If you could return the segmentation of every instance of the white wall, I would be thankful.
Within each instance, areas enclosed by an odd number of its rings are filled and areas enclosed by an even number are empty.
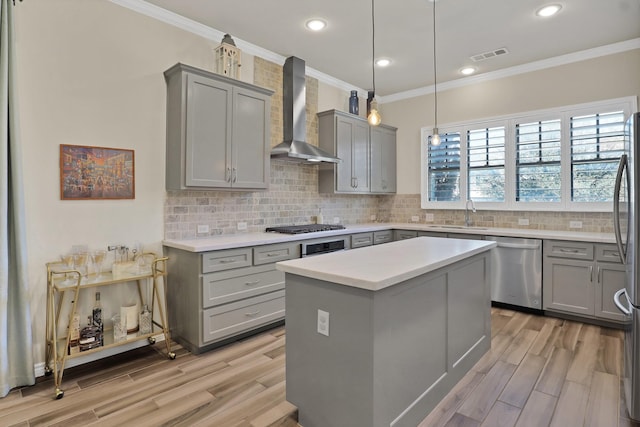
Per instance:
[[[552,68],[467,86],[438,93],[438,121],[441,128],[444,124],[567,105],[630,96],[640,96],[640,50],[630,51]],[[398,153],[398,194],[420,194],[420,129],[425,126],[432,127],[434,119],[433,94],[395,102],[382,104],[380,108],[385,123],[398,127],[397,139]]]
[[[44,360],[46,281],[45,263],[54,260],[77,244],[87,244],[91,249],[104,248],[110,244],[144,243],[145,249],[161,252],[162,248],[165,189],[165,114],[166,90],[163,71],[178,62],[213,71],[214,62],[213,50],[220,42],[207,40],[104,0],[28,0],[15,6],[21,129],[24,164],[29,273],[35,346],[34,357],[38,363]],[[124,148],[135,150],[136,195],[134,200],[60,201],[59,172],[59,144]],[[331,89],[323,104],[324,109],[340,108],[347,96],[344,92]],[[243,54],[242,80],[253,82],[253,56]]]

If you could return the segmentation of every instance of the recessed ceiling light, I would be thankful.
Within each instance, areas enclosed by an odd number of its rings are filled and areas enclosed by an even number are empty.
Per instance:
[[[536,11],[536,15],[542,17],[549,17],[554,15],[559,12],[562,8],[563,7],[559,4],[550,4],[552,5],[548,5],[544,6]]]
[[[380,67],[385,67],[391,64],[391,60],[390,60],[386,58],[382,58],[377,60],[376,61],[376,65]]]
[[[319,31],[323,29],[327,26],[327,22],[322,19],[318,18],[314,18],[309,20],[305,23],[306,28],[313,31]]]
[[[473,74],[478,70],[474,67],[468,66],[469,67],[464,67],[459,70],[460,73],[464,75],[469,75]]]

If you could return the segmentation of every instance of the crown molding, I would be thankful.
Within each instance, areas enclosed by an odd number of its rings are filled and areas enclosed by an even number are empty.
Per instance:
[[[438,92],[443,91],[539,70],[550,68],[640,48],[640,38],[625,41],[533,62],[496,71],[462,78],[445,82],[438,83]],[[143,0],[108,0],[113,3],[166,23],[205,38],[219,43],[225,33],[149,3]],[[234,41],[239,48],[248,54],[257,56],[280,65],[284,64],[286,57],[235,37]],[[346,91],[358,90],[360,96],[366,96],[368,91],[307,66],[306,74],[336,88]],[[382,104],[430,94],[434,92],[434,86],[433,85],[384,96],[377,96],[378,102]]]
[[[438,92],[504,78],[521,74],[555,67],[623,52],[636,49],[640,49],[640,38],[629,40],[595,48],[585,50],[529,63],[504,69],[477,75],[444,82],[438,84]],[[382,103],[393,102],[430,94],[434,92],[434,85],[424,87],[385,96],[381,97],[378,102]]]

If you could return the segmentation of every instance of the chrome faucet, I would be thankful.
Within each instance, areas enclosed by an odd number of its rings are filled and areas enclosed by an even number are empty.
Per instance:
[[[473,201],[474,200],[469,199],[466,201],[465,208],[465,218],[464,222],[466,227],[467,227],[471,226],[472,222],[469,215],[469,204],[471,204],[471,208],[473,213],[477,212],[476,211],[475,205]]]

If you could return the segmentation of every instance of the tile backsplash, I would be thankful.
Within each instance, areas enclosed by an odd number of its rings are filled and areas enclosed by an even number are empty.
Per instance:
[[[332,223],[336,217],[341,224],[352,224],[370,222],[371,215],[378,215],[380,199],[388,196],[350,195],[327,195],[318,193],[317,166],[294,164],[276,160],[271,161],[271,183],[269,191],[242,192],[224,191],[168,191],[165,206],[165,239],[189,239],[224,234],[238,233],[237,222],[243,222],[247,224],[246,232],[262,231],[267,227],[277,225],[313,223],[321,208],[325,223]],[[210,232],[197,234],[197,225],[208,225]]]
[[[268,226],[313,223],[321,208],[325,223],[332,223],[335,217],[343,224],[353,224],[370,223],[373,214],[378,222],[409,223],[412,216],[419,216],[419,223],[425,224],[425,213],[434,214],[434,224],[464,224],[464,210],[424,210],[420,208],[420,195],[399,195],[385,196],[363,195],[335,195],[319,194],[317,186],[317,167],[272,161],[271,188],[267,191],[254,192],[212,191],[168,191],[165,207],[165,239],[188,239],[209,237],[215,235],[262,231]],[[485,227],[518,228],[549,230],[570,230],[569,221],[582,221],[582,228],[574,231],[597,232],[612,232],[611,213],[595,213],[488,211],[479,210],[471,215],[473,225]],[[207,225],[210,232],[197,234],[197,225]],[[529,226],[519,225],[518,220],[524,218],[529,220]],[[247,224],[246,230],[238,231],[238,222]]]

